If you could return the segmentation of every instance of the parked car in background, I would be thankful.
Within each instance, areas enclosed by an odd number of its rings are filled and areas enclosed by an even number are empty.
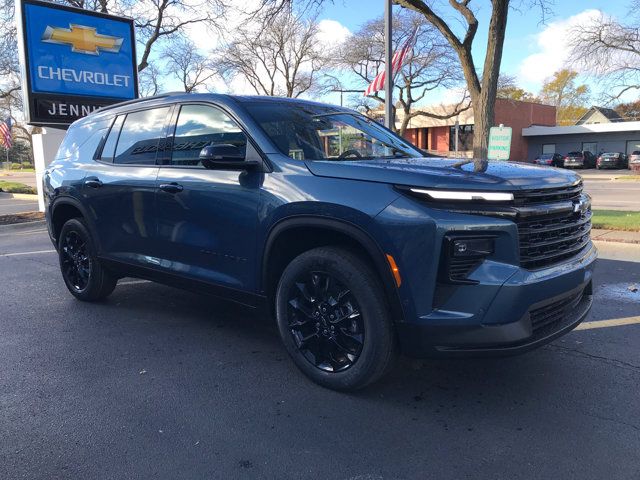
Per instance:
[[[596,168],[596,157],[592,152],[588,151],[574,151],[568,153],[564,158],[564,168]]]
[[[534,159],[534,163],[538,165],[544,165],[556,167],[564,167],[564,158],[561,154],[557,153],[543,153]]]
[[[602,153],[597,159],[596,168],[598,169],[609,168],[624,169],[628,168],[628,158],[626,154],[621,152],[608,152],[606,153]]]
[[[628,158],[628,165],[636,164],[640,164],[640,150],[636,150],[631,153]]]

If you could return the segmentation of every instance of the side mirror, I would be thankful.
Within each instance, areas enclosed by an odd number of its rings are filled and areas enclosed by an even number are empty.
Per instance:
[[[199,158],[204,167],[210,169],[244,170],[253,166],[257,165],[257,162],[250,162],[245,160],[245,150],[237,146],[230,144],[216,144],[203,147],[200,153]]]

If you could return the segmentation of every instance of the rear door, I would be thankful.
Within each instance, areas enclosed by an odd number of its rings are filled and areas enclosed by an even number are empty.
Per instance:
[[[120,114],[115,118],[105,142],[96,160],[87,170],[83,188],[87,203],[94,220],[98,234],[102,255],[118,260],[136,264],[153,264],[153,256],[156,250],[155,188],[158,169],[156,162],[157,151],[164,138],[172,106],[165,106]]]
[[[254,291],[256,287],[256,268],[255,261],[257,218],[264,173],[260,168],[247,171],[206,169],[199,160],[199,154],[204,146],[216,144],[233,144],[245,150],[247,159],[262,160],[240,125],[227,113],[212,104],[194,104],[181,105],[175,112],[175,127],[170,132],[164,159],[157,178],[158,239],[160,246],[161,265],[176,273],[218,285],[244,291]]]

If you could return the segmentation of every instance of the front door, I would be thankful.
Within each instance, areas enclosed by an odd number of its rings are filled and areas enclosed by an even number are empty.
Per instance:
[[[263,173],[259,171],[207,170],[199,161],[199,153],[204,146],[216,144],[232,144],[244,149],[248,158],[257,153],[238,124],[222,110],[211,105],[197,104],[184,104],[178,110],[173,139],[168,140],[169,149],[165,163],[160,169],[157,180],[157,200],[158,238],[163,268],[199,280],[243,291],[254,291],[256,287],[255,276],[255,260],[257,216]]]
[[[138,111],[120,115],[115,118],[98,159],[89,166],[83,185],[83,192],[97,231],[102,255],[114,259],[131,263],[153,266],[154,245],[156,229],[155,189],[158,170],[156,163],[156,153],[159,145],[165,134],[170,107],[163,107]]]

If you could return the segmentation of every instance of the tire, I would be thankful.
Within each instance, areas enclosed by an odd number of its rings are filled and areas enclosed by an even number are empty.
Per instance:
[[[290,356],[302,372],[315,382],[327,388],[343,391],[356,391],[378,380],[392,367],[397,349],[390,315],[383,289],[377,276],[369,266],[357,256],[345,249],[334,247],[322,247],[305,252],[294,259],[284,270],[276,292],[276,318],[281,338]]]
[[[67,221],[62,227],[58,241],[58,251],[60,267],[65,284],[72,295],[82,301],[92,302],[104,299],[112,293],[117,283],[117,278],[107,271],[100,263],[97,257],[95,245],[87,227],[83,220],[78,217]]]

